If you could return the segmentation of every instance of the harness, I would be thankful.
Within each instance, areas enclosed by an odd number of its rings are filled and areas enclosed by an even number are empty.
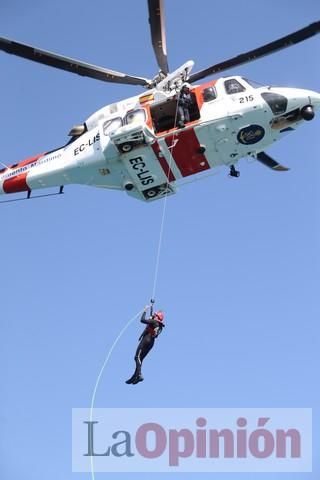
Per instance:
[[[157,338],[161,333],[163,329],[163,325],[159,322],[158,321],[158,325],[155,327],[148,325],[142,333],[140,337],[139,336],[139,341],[145,336],[148,334],[150,334],[153,338]]]
[[[151,334],[153,338],[157,338],[161,333],[163,328],[162,324],[160,324],[156,327],[147,326],[145,330],[147,331],[145,332]]]

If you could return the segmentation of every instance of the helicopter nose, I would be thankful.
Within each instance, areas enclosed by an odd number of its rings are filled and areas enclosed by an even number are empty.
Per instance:
[[[320,93],[315,92],[311,91],[309,94],[310,103],[315,109],[319,109],[320,107]]]
[[[312,120],[315,116],[315,110],[317,110],[320,106],[320,94],[316,92],[310,91],[306,91],[306,104],[300,108],[300,112],[301,116],[304,120],[308,121]]]
[[[315,110],[320,109],[320,93],[309,90],[297,89],[289,89],[288,94],[288,104],[287,111],[292,111],[299,108],[301,119],[308,121],[312,120],[315,116]]]
[[[270,124],[272,129],[280,129],[286,126],[297,124],[301,121],[311,121],[315,116],[315,111],[320,108],[320,93],[309,90],[290,88],[270,88],[261,94],[263,98],[269,106],[275,115]]]

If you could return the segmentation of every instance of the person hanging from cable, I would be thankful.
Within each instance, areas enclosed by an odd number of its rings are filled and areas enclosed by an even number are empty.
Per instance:
[[[162,311],[158,311],[153,313],[154,300],[151,300],[151,306],[147,305],[144,309],[143,313],[140,320],[142,324],[147,324],[139,339],[139,344],[136,351],[134,359],[136,364],[136,368],[134,373],[131,378],[126,381],[127,384],[136,384],[144,380],[141,372],[142,364],[143,360],[153,347],[156,338],[160,335],[162,331],[165,326],[163,322],[164,318],[164,315]],[[146,318],[148,308],[150,308],[150,314],[149,318]]]
[[[193,103],[192,98],[190,91],[190,86],[188,83],[184,83],[181,88],[181,90],[178,99],[178,127],[180,128],[184,128],[186,123],[190,122],[190,109]]]

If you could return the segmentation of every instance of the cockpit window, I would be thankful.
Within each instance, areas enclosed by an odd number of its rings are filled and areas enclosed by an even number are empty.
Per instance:
[[[239,83],[236,79],[229,79],[224,82],[225,89],[227,94],[234,94],[242,92],[246,90],[244,86]]]
[[[266,86],[262,84],[253,80],[252,80],[245,78],[244,79],[250,86],[254,88],[259,88],[264,87]]]
[[[287,98],[282,95],[272,92],[264,92],[266,93],[261,93],[262,98],[266,101],[269,106],[274,114],[277,115],[285,113],[287,106],[288,101]]]
[[[217,93],[215,87],[211,86],[212,87],[205,88],[202,93],[204,102],[208,102],[213,100],[217,98]]]
[[[146,117],[145,110],[141,109],[136,109],[138,110],[133,110],[127,113],[125,120],[126,124],[132,124],[136,123],[140,124],[145,122],[146,121]]]
[[[119,117],[117,117],[106,121],[103,125],[103,129],[104,135],[108,135],[116,130],[120,127],[122,126],[122,119]]]

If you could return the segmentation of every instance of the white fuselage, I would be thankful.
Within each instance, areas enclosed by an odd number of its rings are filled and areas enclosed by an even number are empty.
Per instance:
[[[305,121],[303,113],[305,107],[310,106],[315,110],[320,107],[320,94],[308,90],[288,88],[262,87],[253,86],[241,77],[227,77],[192,88],[194,103],[190,122],[182,129],[177,129],[177,94],[152,91],[103,108],[90,117],[85,123],[85,131],[64,147],[52,152],[34,157],[9,168],[0,170],[0,193],[14,193],[75,183],[124,190],[132,196],[145,200],[160,198],[165,193],[173,193],[180,179],[222,165],[231,166],[243,157],[261,152]]]

